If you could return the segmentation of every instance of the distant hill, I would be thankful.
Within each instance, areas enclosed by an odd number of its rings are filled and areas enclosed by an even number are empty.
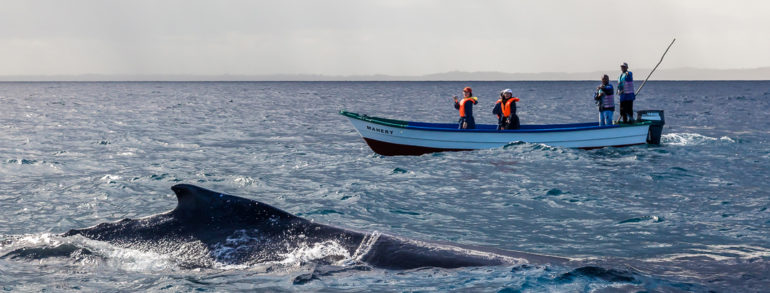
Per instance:
[[[612,68],[606,71],[601,71],[574,73],[555,72],[539,73],[513,73],[491,72],[453,72],[436,74],[421,76],[426,80],[599,80],[603,74],[607,74],[614,80],[621,72],[617,69]],[[711,69],[682,68],[676,69],[658,69],[650,79],[657,80],[770,80],[770,67],[762,67],[764,68],[744,69],[731,69],[727,70]],[[632,69],[635,74],[635,79],[642,80],[647,77],[651,69]]]
[[[457,71],[415,76],[373,75],[348,75],[350,76],[301,74],[293,75],[288,74],[270,75],[102,75],[98,74],[78,75],[38,75],[16,76],[0,76],[0,81],[482,81],[555,80],[599,80],[602,74],[608,74],[612,79],[616,79],[619,74],[617,67],[606,71],[583,72],[577,73],[555,72],[531,73],[479,72],[467,72]],[[652,80],[770,80],[770,66],[750,69],[703,69],[693,68],[659,69],[653,74]],[[651,69],[633,69],[636,80],[643,80]]]

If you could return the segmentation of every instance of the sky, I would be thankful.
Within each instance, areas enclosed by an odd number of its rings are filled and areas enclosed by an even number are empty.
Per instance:
[[[513,73],[615,71],[621,62],[628,62],[631,67],[652,68],[671,40],[678,39],[663,63],[669,68],[740,69],[770,67],[770,1],[726,0],[646,0],[642,1],[566,0],[499,1],[409,0],[274,0],[270,1],[120,0],[0,0],[0,75],[70,75],[93,74],[116,75],[263,75],[288,74],[349,75],[419,75],[458,71],[474,72],[493,71]]]

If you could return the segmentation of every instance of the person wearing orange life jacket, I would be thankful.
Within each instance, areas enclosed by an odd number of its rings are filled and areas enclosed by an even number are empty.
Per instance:
[[[459,110],[460,119],[458,120],[459,125],[459,129],[475,129],[475,121],[473,115],[473,105],[477,104],[478,98],[473,96],[471,87],[464,87],[463,92],[464,98],[458,101],[457,96],[454,96],[454,107]]]
[[[497,116],[498,123],[497,130],[505,129],[504,128],[504,121],[502,113],[502,102],[504,98],[505,97],[503,92],[500,93],[500,98],[496,101],[495,105],[492,111],[493,114]]]
[[[498,119],[498,130],[507,129],[520,129],[519,119],[516,113],[516,105],[515,103],[519,101],[519,98],[512,96],[512,91],[509,89],[504,89],[500,94],[501,98],[497,101],[493,110],[493,114],[497,115]]]
[[[512,96],[512,91],[509,89],[505,89],[503,92],[503,98],[501,102],[501,106],[502,118],[504,124],[502,129],[520,129],[520,122],[518,117],[516,113],[516,103],[521,99]]]
[[[602,83],[599,87],[598,85],[594,98],[599,107],[600,115],[600,126],[608,125],[612,124],[613,113],[615,109],[614,104],[614,90],[613,86],[609,82],[609,77],[605,74],[602,78]]]

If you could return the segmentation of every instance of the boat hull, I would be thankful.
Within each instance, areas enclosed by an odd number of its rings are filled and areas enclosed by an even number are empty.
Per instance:
[[[647,143],[650,123],[641,123],[626,125],[599,126],[592,123],[570,124],[557,126],[523,127],[519,130],[496,130],[490,125],[481,125],[480,129],[468,130],[451,129],[449,124],[440,124],[420,123],[385,119],[363,116],[353,113],[343,112],[373,151],[379,154],[388,156],[397,155],[419,155],[427,153],[446,151],[459,151],[498,148],[514,142],[522,142],[542,144],[559,147],[590,149],[612,146],[626,146],[643,144]]]

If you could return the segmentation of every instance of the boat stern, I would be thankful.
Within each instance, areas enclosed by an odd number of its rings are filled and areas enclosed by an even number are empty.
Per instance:
[[[649,144],[653,144],[658,145],[661,139],[663,126],[665,123],[664,114],[664,110],[641,110],[637,112],[637,121],[642,122],[649,122],[651,123],[649,127],[648,134],[646,142]]]

